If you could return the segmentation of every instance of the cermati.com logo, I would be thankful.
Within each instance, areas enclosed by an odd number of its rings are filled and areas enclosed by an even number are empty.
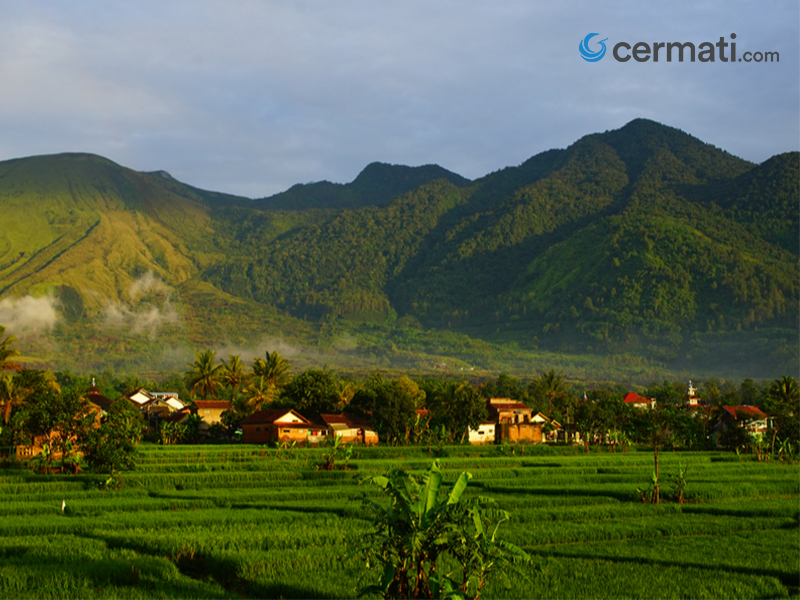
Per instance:
[[[712,63],[717,61],[725,63],[779,62],[779,51],[747,51],[737,56],[736,33],[730,33],[730,43],[722,36],[715,42],[703,42],[696,44],[692,42],[640,42],[630,43],[622,41],[615,44],[611,54],[617,62],[627,63],[632,57],[635,62],[677,62],[693,62]],[[606,55],[606,38],[597,42],[591,40],[599,33],[590,33],[579,43],[579,51],[583,59],[589,62],[598,62]],[[593,44],[596,49],[592,50],[589,44]]]
[[[584,60],[591,62],[596,62],[602,59],[606,52],[605,42],[609,39],[607,38],[595,43],[601,45],[601,50],[593,52],[589,49],[589,43],[592,37],[600,35],[597,33],[590,33],[582,40],[579,46],[579,51]]]

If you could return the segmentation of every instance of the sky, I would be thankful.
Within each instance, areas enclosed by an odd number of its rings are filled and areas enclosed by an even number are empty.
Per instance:
[[[414,166],[435,163],[472,180],[552,148],[565,148],[584,135],[615,129],[638,117],[657,120],[755,163],[800,147],[800,4],[797,0],[628,2],[434,1],[339,0],[332,2],[86,0],[79,2],[5,2],[0,5],[0,160],[61,152],[92,152],[139,171],[163,170],[196,187],[251,197],[269,196],[296,184],[323,180],[351,182],[368,163],[376,161]],[[730,42],[735,32],[738,58],[747,52],[779,52],[779,62],[715,62],[615,61],[611,51],[617,43]],[[578,48],[588,33],[598,33],[588,44],[593,52],[606,37],[607,53],[597,62],[584,61]]]

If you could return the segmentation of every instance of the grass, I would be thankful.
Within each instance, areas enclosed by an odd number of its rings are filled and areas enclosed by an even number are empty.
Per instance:
[[[138,470],[125,473],[120,491],[99,491],[99,475],[41,476],[17,469],[0,471],[0,598],[354,597],[375,573],[367,572],[355,552],[355,543],[371,530],[362,502],[376,491],[359,480],[397,466],[421,472],[431,460],[423,448],[360,448],[348,471],[316,471],[324,449],[296,449],[290,454],[255,446],[212,446],[176,447],[142,446]],[[720,453],[662,454],[662,476],[689,465],[687,504],[642,505],[635,488],[648,480],[652,458],[648,452],[582,454],[566,448],[526,450],[528,456],[508,457],[490,447],[450,447],[442,463],[449,481],[464,469],[474,474],[468,493],[490,496],[513,514],[513,523],[502,526],[500,536],[527,549],[533,560],[527,571],[491,582],[482,596],[520,598],[743,598],[785,597],[799,593],[798,521],[800,492],[796,466],[733,460]]]

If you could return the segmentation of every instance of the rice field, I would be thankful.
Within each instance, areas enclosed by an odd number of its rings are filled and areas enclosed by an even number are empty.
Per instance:
[[[433,461],[424,448],[364,448],[356,452],[347,470],[317,471],[326,449],[296,449],[291,452],[252,446],[143,446],[136,471],[124,473],[120,490],[101,491],[99,475],[35,475],[23,469],[0,470],[0,598],[353,598],[379,575],[366,569],[356,546],[370,531],[370,519],[362,500],[378,498],[376,490],[360,481],[396,466],[422,472]],[[647,484],[653,467],[650,451],[581,454],[570,448],[528,447],[524,456],[505,456],[499,447],[450,447],[440,460],[450,482],[463,470],[473,474],[468,493],[492,497],[514,517],[500,529],[500,537],[524,548],[532,558],[531,566],[490,583],[481,595],[487,598],[774,598],[796,596],[800,591],[800,471],[796,465],[761,463],[723,453],[661,453],[662,498],[667,499],[679,464],[687,468],[686,503],[642,504],[637,488]]]

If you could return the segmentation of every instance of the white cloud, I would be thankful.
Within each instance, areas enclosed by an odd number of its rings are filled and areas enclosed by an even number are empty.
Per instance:
[[[56,298],[48,296],[37,297],[29,296],[24,296],[16,299],[7,298],[0,301],[0,324],[6,327],[8,332],[19,337],[23,337],[49,331],[54,327],[60,318],[57,308],[59,303]]]
[[[620,127],[635,117],[648,117],[682,129],[742,157],[759,162],[776,153],[797,148],[800,124],[797,35],[800,6],[795,0],[649,3],[570,1],[556,3],[455,1],[379,3],[356,0],[309,4],[257,1],[127,2],[110,0],[75,3],[7,3],[0,25],[0,111],[6,124],[0,146],[0,158],[76,150],[98,153],[140,171],[165,169],[177,178],[200,187],[253,196],[269,195],[297,183],[325,179],[346,183],[372,160],[415,165],[434,162],[472,179],[507,165],[519,164],[537,152],[568,145],[584,134]],[[592,66],[579,59],[578,42],[590,31],[627,41],[713,40],[736,32],[739,50],[779,50],[779,65],[615,63],[609,57]]]
[[[171,301],[171,289],[161,280],[151,272],[147,272],[131,284],[129,291],[132,303],[111,303],[103,310],[103,322],[106,327],[125,329],[133,335],[147,335],[154,339],[162,327],[179,323],[179,317],[175,308]],[[156,297],[148,296],[149,292],[154,292]]]

